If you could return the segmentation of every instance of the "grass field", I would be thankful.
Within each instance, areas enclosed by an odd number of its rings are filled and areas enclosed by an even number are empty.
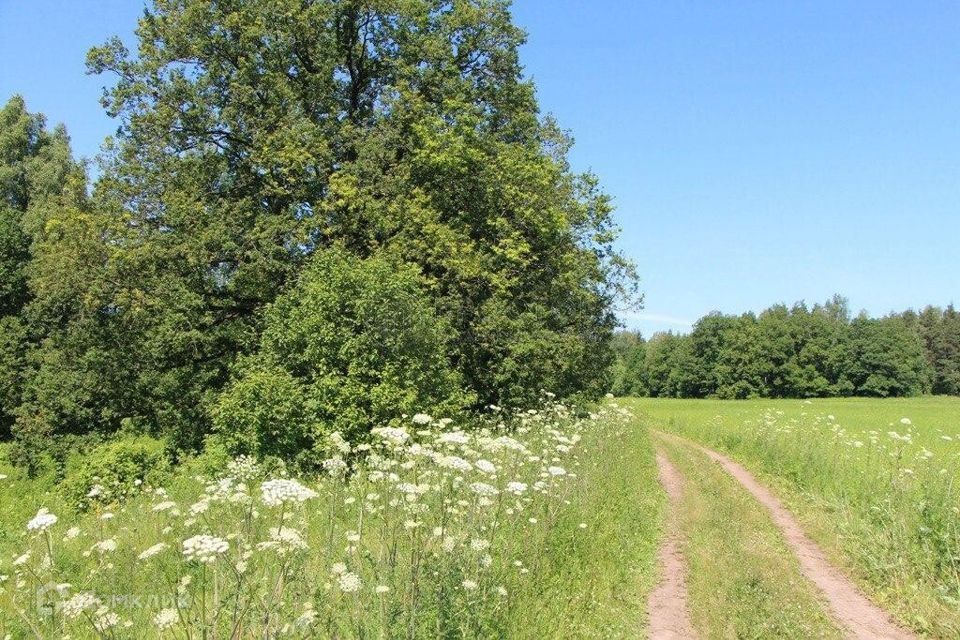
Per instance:
[[[647,433],[613,407],[593,419],[575,419],[561,410],[523,417],[513,437],[490,430],[468,433],[440,422],[383,432],[374,439],[372,454],[346,478],[332,462],[330,477],[301,479],[301,484],[244,463],[208,476],[200,463],[187,465],[162,487],[147,487],[124,503],[101,505],[82,515],[69,510],[48,477],[32,480],[6,465],[0,469],[0,638],[97,637],[252,637],[413,637],[626,638],[643,635],[646,595],[656,580],[655,558],[664,502]],[[58,517],[53,523],[38,513],[42,506]]]
[[[952,638],[960,634],[960,499],[955,488],[960,476],[960,398],[927,398],[880,400],[862,399],[729,401],[642,399],[626,401],[649,426],[678,434],[702,444],[727,453],[760,475],[799,517],[807,532],[878,602],[908,626],[935,637]]]
[[[960,632],[958,500],[953,488],[960,475],[960,399],[923,398],[903,400],[730,401],[629,399],[609,404],[593,419],[578,419],[560,409],[522,417],[513,439],[491,426],[470,434],[440,421],[376,435],[373,457],[362,456],[350,475],[303,479],[300,490],[274,469],[212,466],[202,457],[181,467],[162,487],[146,487],[125,502],[100,504],[86,514],[72,511],[51,477],[28,479],[0,459],[0,638],[161,636],[180,637],[280,634],[296,637],[409,637],[620,638],[644,636],[648,594],[660,578],[655,556],[665,530],[666,498],[656,479],[655,447],[665,453],[683,478],[682,498],[672,506],[684,561],[691,622],[702,638],[831,638],[843,633],[762,505],[692,443],[723,451],[749,468],[794,512],[806,531],[879,605],[928,638],[956,638]],[[276,501],[270,498],[270,480],[296,491]],[[55,523],[36,518],[42,507],[57,515]]]

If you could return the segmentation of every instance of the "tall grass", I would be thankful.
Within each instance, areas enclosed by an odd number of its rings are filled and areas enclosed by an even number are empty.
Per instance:
[[[142,486],[139,494],[121,504],[97,503],[89,514],[71,515],[55,492],[22,495],[29,505],[6,510],[7,552],[0,559],[0,637],[175,637],[179,638],[268,637],[432,638],[437,637],[545,637],[575,626],[583,637],[633,636],[642,617],[643,594],[650,585],[660,506],[648,441],[629,429],[630,415],[614,406],[580,419],[562,405],[552,404],[539,411],[497,418],[473,430],[418,414],[405,429],[377,429],[371,443],[354,447],[334,435],[324,477],[295,479],[244,458],[202,475],[197,464],[164,487]],[[27,488],[29,481],[10,476],[3,480]],[[608,466],[617,455],[630,466]],[[90,487],[94,495],[109,488]]]
[[[960,504],[956,486],[960,470],[960,403],[937,399],[918,399],[898,402],[880,401],[638,401],[633,405],[655,423],[704,444],[723,450],[764,474],[798,512],[810,532],[848,566],[874,596],[910,626],[939,637],[956,637],[960,632]]]

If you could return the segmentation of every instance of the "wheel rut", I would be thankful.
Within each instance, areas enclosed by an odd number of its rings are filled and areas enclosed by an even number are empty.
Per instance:
[[[758,481],[746,468],[724,455],[677,436],[657,432],[663,437],[683,442],[700,450],[735,479],[762,505],[767,509],[774,523],[780,530],[787,544],[798,559],[801,571],[821,592],[834,618],[844,629],[850,638],[869,640],[911,640],[918,637],[894,622],[890,615],[867,598],[854,583],[829,561],[818,545],[805,534],[794,516],[771,491]]]
[[[658,559],[662,573],[661,581],[648,596],[648,637],[654,640],[685,640],[697,637],[690,622],[686,582],[686,566],[681,550],[676,514],[677,505],[682,498],[683,478],[679,472],[659,450],[656,455],[659,480],[668,497],[668,510],[666,535],[658,551]]]

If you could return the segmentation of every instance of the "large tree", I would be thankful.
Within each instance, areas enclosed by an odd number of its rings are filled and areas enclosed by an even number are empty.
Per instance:
[[[850,327],[849,352],[849,362],[846,368],[848,378],[855,388],[857,395],[886,397],[893,396],[916,395],[929,390],[927,366],[920,337],[900,318],[895,316],[876,319],[861,315],[853,320]]]
[[[13,96],[0,110],[0,436],[8,430],[14,419],[14,412],[21,402],[32,343],[38,338],[37,331],[29,328],[25,310],[32,297],[29,285],[30,267],[36,241],[43,233],[50,204],[58,198],[72,174],[82,173],[81,169],[72,159],[66,130],[61,125],[50,131],[42,115],[28,112],[23,97]]]
[[[59,260],[51,249],[38,277],[43,295],[36,308],[56,316],[58,329],[40,358],[48,369],[70,362],[82,389],[93,371],[105,369],[104,383],[72,398],[71,408],[41,389],[33,395],[33,416],[56,416],[58,430],[65,424],[114,429],[123,418],[177,435],[187,445],[207,432],[207,410],[237,355],[257,350],[264,307],[287,289],[318,249],[338,244],[361,258],[380,253],[418,265],[435,309],[454,332],[449,354],[481,403],[529,403],[545,388],[561,394],[596,393],[605,388],[614,301],[631,269],[614,251],[610,204],[592,176],[573,174],[565,160],[571,140],[538,111],[533,85],[523,77],[518,52],[524,34],[512,24],[508,3],[501,0],[240,1],[156,0],[139,21],[137,52],[131,53],[116,39],[90,52],[90,70],[115,73],[118,82],[104,93],[104,106],[121,121],[92,200],[62,207],[48,241],[70,243],[74,257]],[[57,281],[82,265],[84,276],[64,304],[66,288]]]
[[[914,320],[923,342],[931,373],[932,393],[940,394],[960,395],[960,314],[952,304],[944,309],[930,306],[924,309]]]

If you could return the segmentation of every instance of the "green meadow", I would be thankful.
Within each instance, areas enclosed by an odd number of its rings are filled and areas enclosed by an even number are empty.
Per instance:
[[[955,487],[960,475],[960,399],[951,396],[885,399],[750,400],[740,401],[706,400],[634,399],[626,402],[650,428],[678,434],[695,442],[727,454],[747,466],[769,485],[798,517],[807,533],[822,546],[832,561],[844,569],[874,601],[893,613],[904,625],[935,637],[958,637],[960,626],[960,501]]]
[[[345,463],[351,445],[334,438],[336,449],[321,476],[295,477],[250,459],[216,460],[207,455],[186,461],[161,484],[141,483],[120,498],[110,486],[95,485],[83,510],[67,500],[53,477],[27,478],[21,470],[0,465],[0,638],[114,638],[146,633],[151,637],[518,637],[631,638],[643,633],[647,594],[656,581],[655,558],[664,504],[648,434],[615,405],[578,418],[559,406],[521,415],[510,432],[495,423],[473,425],[472,433],[420,414],[410,426],[376,430],[364,463]]]

